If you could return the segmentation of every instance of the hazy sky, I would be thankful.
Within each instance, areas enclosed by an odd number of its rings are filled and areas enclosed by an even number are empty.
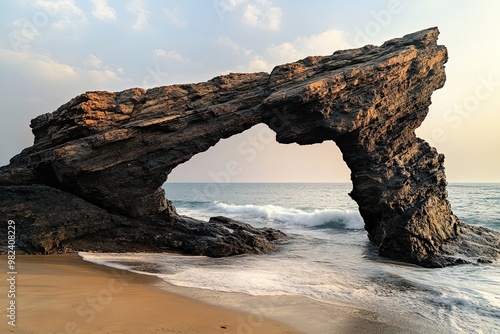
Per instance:
[[[417,133],[446,155],[446,173],[449,182],[500,181],[500,22],[500,0],[465,1],[449,0],[390,1],[194,0],[189,1],[95,0],[87,1],[65,0],[0,1],[0,68],[1,78],[0,97],[2,108],[0,165],[7,164],[11,157],[32,144],[33,139],[28,122],[39,114],[53,111],[73,97],[85,91],[100,90],[118,91],[133,87],[150,87],[173,84],[205,81],[215,76],[231,72],[271,71],[274,66],[312,55],[327,55],[337,50],[371,44],[379,45],[386,40],[437,25],[441,32],[439,43],[447,46],[450,57],[446,67],[447,81],[444,88],[434,93],[429,116]],[[313,146],[279,145],[274,141],[274,133],[261,124],[239,135],[223,141],[175,169],[168,179],[172,181],[265,181],[326,182],[349,181],[349,173],[336,146],[331,142]]]

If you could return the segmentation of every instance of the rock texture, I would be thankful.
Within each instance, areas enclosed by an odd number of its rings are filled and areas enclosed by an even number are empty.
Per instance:
[[[265,253],[277,250],[272,242],[286,237],[282,232],[271,229],[256,229],[247,224],[223,217],[212,217],[208,223],[175,214],[173,207],[166,211],[156,215],[144,216],[139,219],[123,215],[114,214],[68,192],[44,185],[32,184],[0,187],[0,218],[14,220],[16,224],[16,245],[22,252],[30,254],[42,254],[58,252],[85,251],[115,252],[174,251],[191,254],[217,257],[249,253]],[[7,236],[6,224],[3,224],[1,234]]]
[[[178,250],[190,253],[218,256],[275,250],[272,241],[285,237],[280,231],[255,229],[248,225],[218,216],[206,223],[178,215],[161,188],[172,169],[218,142],[260,123],[265,123],[276,132],[278,142],[306,145],[331,140],[337,143],[349,168],[353,185],[351,196],[358,204],[369,237],[383,256],[427,266],[437,266],[498,258],[500,246],[498,234],[462,223],[452,212],[447,197],[443,156],[422,139],[417,138],[414,131],[426,117],[433,92],[445,84],[446,47],[437,45],[438,29],[433,28],[388,41],[382,45],[335,52],[332,56],[312,57],[274,68],[272,73],[230,74],[202,83],[167,86],[147,90],[136,88],[120,92],[88,92],[73,99],[54,112],[37,117],[31,124],[35,138],[34,145],[13,158],[10,164],[0,169],[0,220],[16,219],[21,232],[19,247],[31,253],[71,250]]]

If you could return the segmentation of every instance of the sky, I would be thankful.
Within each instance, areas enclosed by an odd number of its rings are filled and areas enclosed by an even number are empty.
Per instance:
[[[119,91],[134,87],[148,88],[179,83],[201,82],[229,72],[271,71],[274,66],[298,60],[310,55],[328,55],[337,50],[358,47],[368,44],[380,45],[386,40],[431,27],[437,26],[441,32],[439,43],[448,47],[449,60],[446,66],[447,81],[444,87],[434,93],[429,115],[416,133],[445,155],[446,174],[449,182],[500,182],[500,22],[500,1],[430,0],[341,1],[245,0],[180,0],[176,1],[116,0],[35,0],[13,1],[0,1],[0,95],[2,119],[0,123],[0,165],[8,164],[10,158],[34,142],[28,123],[38,115],[56,110],[61,105],[83,92],[98,90]],[[274,132],[264,125],[258,125],[243,133],[221,141],[215,146],[177,167],[169,176],[169,181],[186,182],[349,182],[349,172],[336,145],[332,142],[306,146],[276,144]]]

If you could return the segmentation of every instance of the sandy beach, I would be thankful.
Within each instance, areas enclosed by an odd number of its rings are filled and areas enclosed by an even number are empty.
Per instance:
[[[77,254],[43,256],[16,256],[16,295],[14,299],[2,298],[2,320],[0,324],[0,333],[45,334],[122,333],[232,333],[242,334],[263,333],[267,334],[288,333],[342,333],[346,334],[363,333],[375,334],[400,333],[403,327],[386,324],[377,313],[369,314],[362,310],[318,303],[302,297],[259,297],[172,286],[153,276],[143,275],[99,265],[82,260]],[[16,300],[15,327],[9,325],[9,300]],[[9,285],[2,284],[2,296],[8,293]],[[406,327],[407,333],[421,333],[414,328]],[[0,262],[7,264],[7,256],[0,256]],[[265,318],[270,315],[273,319]],[[6,271],[4,275],[9,278]]]
[[[267,333],[300,333],[290,327],[273,320],[261,318],[255,319],[246,313],[215,306],[162,290],[160,286],[167,284],[155,278],[84,262],[77,254],[36,256],[16,256],[16,328],[8,325],[8,300],[2,297],[2,320],[0,326],[0,333],[44,333],[63,334],[106,333]],[[2,282],[2,296],[8,292],[8,287]],[[1,262],[7,264],[6,256],[0,256]]]

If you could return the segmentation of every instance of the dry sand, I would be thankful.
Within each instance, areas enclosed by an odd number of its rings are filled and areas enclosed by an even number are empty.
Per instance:
[[[260,318],[253,321],[250,314],[211,305],[169,292],[161,289],[162,282],[158,279],[93,264],[83,261],[77,254],[36,256],[16,256],[16,327],[8,326],[7,308],[8,304],[6,280],[2,278],[0,302],[3,316],[0,322],[0,333],[72,334],[97,333],[188,333],[235,333],[239,334],[262,333],[270,334],[279,333],[300,333],[288,326],[273,320]],[[0,256],[0,262],[7,266],[6,256]],[[8,278],[6,269],[3,275]]]

